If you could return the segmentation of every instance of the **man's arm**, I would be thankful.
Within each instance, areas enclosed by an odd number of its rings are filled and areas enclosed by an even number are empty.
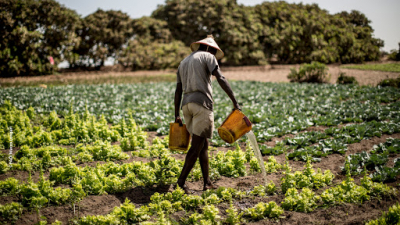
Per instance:
[[[176,86],[175,96],[174,100],[175,106],[175,122],[181,124],[182,124],[182,121],[180,117],[180,105],[182,97],[183,90],[182,87],[182,83],[180,82],[178,82]]]
[[[223,90],[224,90],[231,100],[235,109],[237,109],[241,110],[239,105],[237,102],[233,92],[228,82],[224,76],[221,73],[220,69],[217,66],[212,73],[216,78],[219,84]]]

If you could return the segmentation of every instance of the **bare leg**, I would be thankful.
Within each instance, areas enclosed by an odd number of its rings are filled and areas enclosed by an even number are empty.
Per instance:
[[[204,183],[203,190],[211,189],[215,188],[212,184],[210,179],[209,176],[209,162],[208,151],[209,143],[207,139],[206,140],[202,149],[199,156],[200,164],[202,172]]]
[[[180,176],[178,179],[178,185],[185,190],[186,193],[189,193],[189,189],[185,186],[185,182],[190,172],[198,158],[201,151],[207,139],[196,135],[193,135],[192,140],[192,144],[186,156],[184,165],[181,172]]]

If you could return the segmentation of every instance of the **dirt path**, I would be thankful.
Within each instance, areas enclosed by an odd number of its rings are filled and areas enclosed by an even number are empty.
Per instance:
[[[120,83],[143,82],[147,80],[152,81],[174,81],[174,75],[177,70],[158,70],[156,71],[132,71],[124,72],[102,71],[98,71],[69,73],[65,73],[56,75],[27,77],[4,78],[0,78],[0,86],[30,85],[49,84],[57,85],[64,84],[82,84],[115,83]],[[289,82],[287,76],[290,72],[290,68],[294,68],[298,69],[301,65],[269,65],[267,66],[253,66],[231,67],[221,67],[224,76],[231,80],[250,80],[266,82]],[[369,85],[376,86],[382,79],[391,78],[397,78],[400,74],[400,73],[373,71],[346,69],[341,68],[339,65],[328,65],[330,77],[330,83],[335,83],[340,72],[344,72],[347,76],[351,76],[356,78],[360,85]]]
[[[268,82],[289,82],[287,76],[290,72],[290,68],[294,68],[298,69],[301,65],[270,65],[263,67],[259,66],[229,67],[222,69],[223,74],[230,80],[250,80]],[[338,77],[340,72],[344,72],[347,76],[351,76],[356,78],[360,85],[369,85],[376,86],[382,79],[391,78],[397,78],[400,74],[400,73],[389,72],[373,71],[360,70],[350,69],[344,69],[337,65],[328,65],[329,71],[327,72],[331,75],[330,79],[330,83],[336,83]]]

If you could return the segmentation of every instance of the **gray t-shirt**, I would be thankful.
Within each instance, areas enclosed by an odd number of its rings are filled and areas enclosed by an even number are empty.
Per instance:
[[[178,69],[177,76],[177,82],[182,83],[183,91],[184,95],[182,105],[183,106],[190,102],[199,104],[212,111],[213,109],[212,87],[211,84],[211,73],[218,67],[218,63],[214,55],[208,52],[202,51],[196,51],[191,54],[181,61]]]

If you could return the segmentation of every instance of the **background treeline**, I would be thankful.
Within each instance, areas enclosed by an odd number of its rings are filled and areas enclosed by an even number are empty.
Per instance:
[[[0,71],[2,77],[9,76],[50,74],[57,70],[57,64],[65,60],[69,62],[70,68],[100,68],[109,57],[115,58],[115,62],[130,70],[176,68],[181,60],[190,52],[189,47],[191,42],[203,38],[212,33],[225,54],[221,62],[226,65],[265,65],[273,58],[281,63],[302,63],[314,61],[325,63],[360,63],[365,61],[378,60],[383,41],[373,37],[373,30],[368,19],[363,13],[357,11],[337,13],[333,15],[315,5],[291,4],[284,2],[267,2],[254,6],[239,5],[235,0],[168,0],[154,11],[151,16],[132,20],[125,12],[111,10],[105,11],[100,9],[83,18],[73,11],[53,0],[0,0]],[[54,60],[54,65],[49,62],[50,55]]]

